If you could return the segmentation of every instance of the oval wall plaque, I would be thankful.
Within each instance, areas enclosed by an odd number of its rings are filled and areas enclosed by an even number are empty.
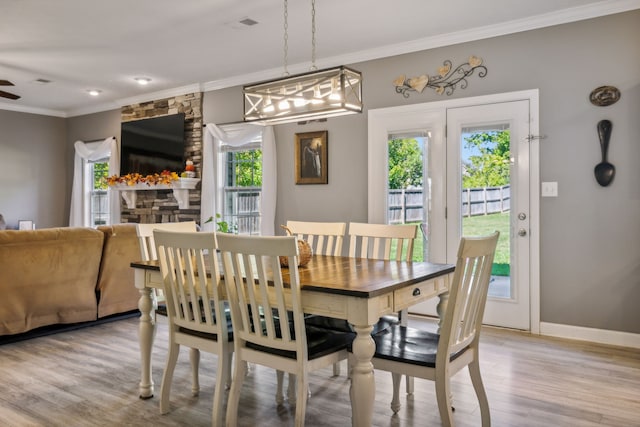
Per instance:
[[[620,98],[620,91],[616,87],[610,86],[602,86],[593,90],[590,95],[590,101],[593,105],[600,106],[608,106],[613,104],[617,102]]]

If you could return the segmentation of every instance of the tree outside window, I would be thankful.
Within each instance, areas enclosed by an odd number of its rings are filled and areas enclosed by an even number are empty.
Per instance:
[[[463,188],[473,188],[496,187],[508,185],[510,181],[510,133],[509,130],[494,131],[474,133],[465,138],[465,148],[473,152],[464,163],[463,180]]]
[[[411,187],[422,187],[423,181],[422,150],[417,140],[413,138],[399,138],[395,139],[391,139],[388,144],[389,166],[389,189],[405,189]]]
[[[89,226],[94,227],[109,224],[109,197],[107,180],[109,171],[109,165],[106,158],[101,161],[91,162],[87,164],[91,179],[89,217],[90,222]]]
[[[255,235],[260,233],[262,181],[262,150],[258,148],[226,152],[226,180],[224,190],[223,220],[226,224],[227,231]]]

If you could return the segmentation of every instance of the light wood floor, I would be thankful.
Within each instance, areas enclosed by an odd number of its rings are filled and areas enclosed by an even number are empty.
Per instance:
[[[172,392],[172,411],[165,415],[159,415],[158,398],[167,345],[165,319],[160,318],[153,361],[153,378],[156,385],[156,397],[147,401],[138,399],[139,361],[136,317],[87,328],[0,346],[0,426],[208,426],[211,422],[212,395],[216,362],[214,357],[203,353],[200,370],[201,395],[192,398],[190,390],[188,351],[183,349],[178,362]],[[481,347],[481,366],[490,404],[493,426],[614,426],[619,427],[640,426],[640,351],[533,336],[522,333],[488,328],[483,331]],[[375,426],[440,426],[432,382],[416,380],[416,394],[408,397],[403,393],[401,410],[395,417],[390,410],[390,375],[380,371],[376,376],[376,393]],[[287,405],[278,408],[274,403],[275,373],[268,368],[254,367],[242,390],[240,419],[243,426],[292,426],[294,410]],[[343,373],[340,377],[331,377],[331,368],[311,376],[312,396],[307,407],[306,426],[350,426],[349,383]],[[480,426],[479,408],[465,369],[454,377],[455,420],[459,426]]]

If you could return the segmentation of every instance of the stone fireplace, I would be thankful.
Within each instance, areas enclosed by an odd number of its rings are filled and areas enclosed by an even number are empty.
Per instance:
[[[202,93],[192,93],[184,95],[125,106],[121,109],[121,118],[122,122],[180,113],[185,113],[185,159],[193,161],[196,169],[196,176],[200,178],[202,169]],[[201,184],[198,184],[195,189],[189,191],[189,209],[179,209],[178,202],[173,195],[173,190],[146,190],[137,192],[135,207],[129,208],[120,197],[121,217],[121,222],[153,223],[175,222],[193,220],[199,223],[200,217]],[[174,171],[179,173],[183,171]]]

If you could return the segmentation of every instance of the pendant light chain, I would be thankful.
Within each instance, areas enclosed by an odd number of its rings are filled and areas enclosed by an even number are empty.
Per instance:
[[[311,5],[312,27],[312,44],[311,71],[316,71],[317,67],[315,63],[316,61],[316,28],[315,19],[316,15],[315,6],[315,0],[311,0]]]
[[[284,76],[289,76],[290,74],[288,71],[288,0],[284,0]]]

